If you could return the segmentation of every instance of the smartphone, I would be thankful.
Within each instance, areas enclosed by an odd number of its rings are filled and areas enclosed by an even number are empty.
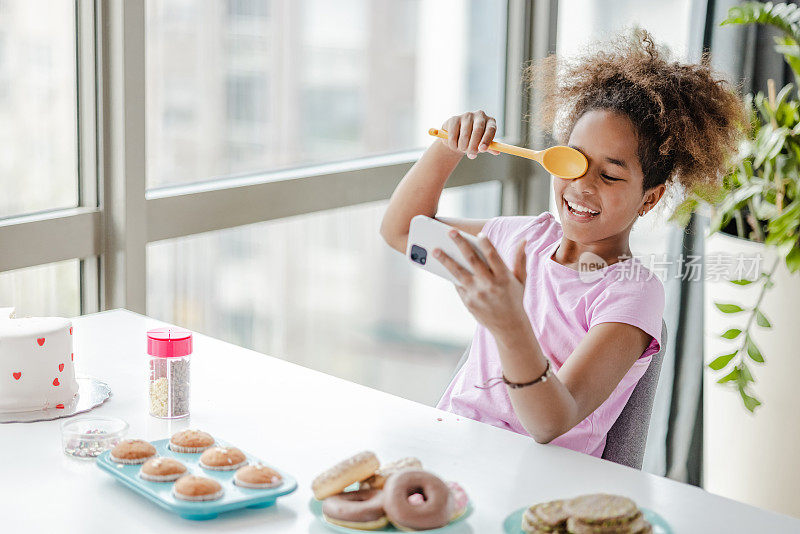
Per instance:
[[[418,215],[411,220],[406,253],[407,258],[419,267],[457,284],[457,280],[443,264],[433,257],[433,250],[439,248],[468,271],[472,272],[467,261],[458,246],[448,234],[454,227],[432,218],[422,215]],[[460,234],[468,241],[482,260],[486,261],[478,247],[477,237],[459,230]]]

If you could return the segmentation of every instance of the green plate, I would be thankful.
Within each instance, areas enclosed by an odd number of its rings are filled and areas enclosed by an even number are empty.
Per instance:
[[[653,534],[673,534],[672,529],[664,519],[654,511],[643,507],[639,507],[645,518],[653,527]],[[503,525],[505,534],[525,534],[521,527],[523,514],[527,508],[526,506],[515,511],[505,518]]]
[[[353,529],[333,524],[325,520],[322,513],[322,502],[312,497],[309,502],[309,508],[313,515],[322,523],[329,528],[335,531],[348,534],[363,534],[366,532],[403,532],[390,524],[381,529],[370,531]],[[436,529],[425,530],[424,532],[433,534],[446,533],[450,533],[455,534],[461,527],[460,523],[472,513],[473,507],[471,501],[468,501],[466,511],[456,520],[443,527]]]

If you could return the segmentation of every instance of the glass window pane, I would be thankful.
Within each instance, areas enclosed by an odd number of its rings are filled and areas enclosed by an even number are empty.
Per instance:
[[[442,393],[456,362],[469,343],[475,324],[450,283],[414,266],[382,240],[378,230],[386,205],[383,201],[150,244],[148,248],[148,315],[224,339],[249,348],[424,403],[434,404]],[[499,214],[500,182],[490,182],[443,192],[439,213],[448,215],[488,218]]]
[[[691,20],[692,0],[662,0],[658,2],[642,2],[638,0],[560,0],[558,8],[557,49],[558,54],[574,55],[584,52],[587,44],[599,39],[606,39],[618,32],[637,24],[650,32],[658,44],[667,45],[677,59],[685,59],[689,51],[690,32],[693,28]]]
[[[46,210],[76,206],[78,201],[77,184],[77,150],[76,35],[74,2],[39,0],[5,0],[0,2],[0,148],[0,218]]]
[[[72,317],[80,315],[80,276],[79,259],[65,261],[0,273],[0,307],[16,307],[16,317],[37,316],[53,316]]]
[[[498,117],[502,112],[504,95],[506,2],[499,0],[398,0],[377,2],[365,0],[228,0],[224,2],[196,2],[188,0],[147,0],[147,182],[149,188],[316,163],[343,160],[422,147],[430,143],[427,128],[438,127],[451,115],[479,107]]]

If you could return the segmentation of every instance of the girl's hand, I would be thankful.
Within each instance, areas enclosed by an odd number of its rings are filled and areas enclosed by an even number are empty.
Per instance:
[[[488,148],[496,133],[497,127],[495,118],[487,115],[481,110],[474,112],[469,112],[451,117],[441,127],[448,132],[449,139],[439,139],[443,144],[455,152],[466,153],[469,159],[476,159],[478,152],[488,152],[496,156],[499,152]]]
[[[523,306],[523,300],[526,272],[525,240],[521,242],[516,250],[513,271],[509,269],[487,237],[483,233],[478,234],[479,249],[486,259],[486,263],[478,256],[470,243],[454,229],[449,234],[468,261],[472,274],[440,249],[434,249],[433,254],[457,279],[456,289],[463,302],[476,319],[494,335],[501,335],[508,332],[518,332],[520,327],[531,324]]]

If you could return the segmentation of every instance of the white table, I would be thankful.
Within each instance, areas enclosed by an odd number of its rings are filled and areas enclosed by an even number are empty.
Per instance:
[[[268,509],[230,512],[205,523],[185,520],[140,497],[89,462],[68,458],[61,450],[60,421],[0,425],[0,532],[147,532],[170,533],[206,531],[331,533],[308,512],[311,480],[323,469],[360,450],[374,450],[383,462],[406,456],[418,456],[426,467],[461,484],[470,494],[476,509],[457,532],[479,534],[501,532],[501,521],[513,510],[537,502],[591,492],[607,492],[627,495],[664,516],[677,533],[800,532],[800,520],[748,506],[693,487],[555,446],[536,444],[532,439],[431,408],[197,334],[192,365],[192,419],[169,422],[150,417],[147,412],[145,331],[164,324],[126,311],[113,311],[74,319],[76,371],[98,377],[112,386],[113,398],[91,413],[121,417],[130,423],[129,437],[159,440],[186,426],[202,428],[295,475],[300,488]]]

